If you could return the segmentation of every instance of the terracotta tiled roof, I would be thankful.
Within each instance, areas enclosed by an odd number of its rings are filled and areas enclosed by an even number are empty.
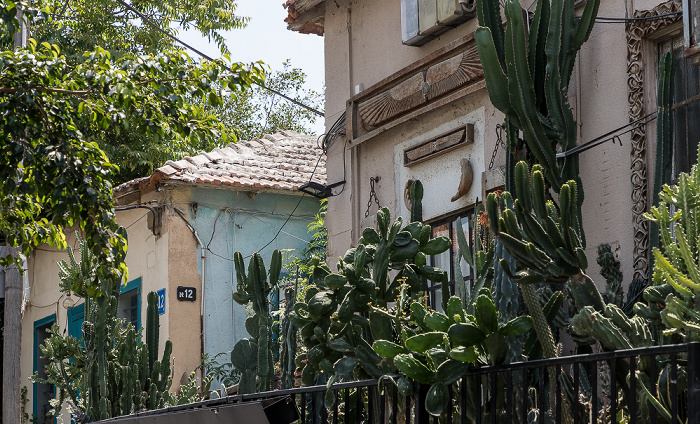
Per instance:
[[[154,186],[159,183],[169,181],[177,181],[196,184],[214,184],[261,190],[295,190],[300,186],[308,182],[313,173],[313,181],[326,184],[325,156],[317,145],[317,138],[292,132],[283,131],[272,135],[266,135],[261,139],[256,138],[249,141],[240,141],[221,148],[217,148],[210,152],[203,152],[195,156],[176,161],[168,161],[154,172],[152,176],[130,181],[116,188],[115,193],[135,186]]]
[[[288,0],[282,5],[288,12],[288,16],[284,20],[288,25],[288,29],[299,32],[303,34],[315,34],[320,36],[324,35],[323,14],[319,14],[319,10],[315,10],[323,4],[326,0]],[[308,15],[305,19],[299,20],[300,16],[304,15]]]

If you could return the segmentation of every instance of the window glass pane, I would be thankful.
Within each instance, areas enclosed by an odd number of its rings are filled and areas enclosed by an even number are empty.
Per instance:
[[[117,317],[123,319],[128,323],[131,323],[135,329],[138,329],[138,290],[132,290],[119,296],[118,303]]]
[[[433,255],[432,260],[433,266],[439,268],[448,272],[448,275],[452,275],[451,269],[450,258],[450,252],[449,250],[437,255]],[[432,238],[440,237],[441,236],[450,237],[450,223],[445,223],[440,225],[433,228],[432,233]]]

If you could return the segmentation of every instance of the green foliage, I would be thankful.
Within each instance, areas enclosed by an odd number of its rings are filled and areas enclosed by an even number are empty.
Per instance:
[[[318,118],[316,114],[276,95],[261,87],[254,87],[250,90],[240,91],[225,100],[223,104],[208,111],[218,116],[221,121],[233,128],[239,139],[246,140],[283,130],[288,130],[306,134],[313,134],[312,126]],[[290,59],[284,62],[282,70],[272,73],[268,71],[265,75],[265,86],[288,96],[301,103],[306,104],[314,108],[323,110],[323,94],[309,89],[305,88],[307,76],[302,69],[291,67]]]
[[[385,340],[376,340],[373,344],[373,349],[382,356],[393,361],[398,371],[415,381],[431,385],[425,401],[426,410],[431,414],[438,416],[443,412],[448,400],[448,387],[463,376],[469,368],[469,364],[496,365],[504,363],[508,350],[507,338],[519,336],[529,331],[532,326],[532,319],[527,316],[519,316],[503,324],[499,323],[499,315],[488,288],[482,288],[474,303],[474,315],[467,314],[463,308],[461,299],[455,296],[451,297],[447,302],[445,313],[426,310],[421,302],[413,302],[410,306],[411,314],[399,318],[402,322],[401,343],[395,343]],[[505,407],[503,398],[499,396],[499,409]],[[405,290],[401,290],[404,299],[400,298],[399,303],[405,302]],[[468,413],[472,416],[476,412],[472,410]]]
[[[46,18],[35,22],[31,27],[32,35],[38,41],[57,45],[69,57],[80,62],[83,51],[93,51],[99,46],[110,52],[115,57],[127,54],[154,54],[177,47],[174,41],[140,19],[134,12],[118,2],[99,0],[90,0],[79,2],[67,2],[56,0],[40,0],[32,2],[35,7],[43,10],[48,14]],[[215,42],[222,53],[229,53],[222,32],[244,27],[249,19],[235,15],[236,4],[230,1],[214,0],[204,3],[187,0],[174,0],[156,1],[146,0],[131,4],[139,11],[145,14],[159,27],[174,35],[182,31],[194,31]]]
[[[375,340],[397,341],[396,316],[387,311],[387,305],[397,299],[402,283],[406,284],[407,296],[417,298],[421,296],[429,280],[441,282],[446,280],[445,271],[426,265],[426,255],[438,254],[448,249],[451,244],[448,238],[442,237],[430,240],[431,227],[416,221],[404,227],[401,217],[392,222],[389,210],[383,207],[377,214],[378,231],[370,228],[365,229],[357,247],[349,250],[339,261],[336,274],[325,265],[319,265],[314,268],[313,283],[307,290],[303,300],[296,303],[290,317],[291,322],[298,327],[306,353],[297,356],[297,364],[302,372],[302,382],[306,385],[314,384],[316,376],[326,373],[331,375],[329,385],[342,375],[352,373],[358,378],[378,377],[393,369],[389,364],[380,363],[381,359],[372,349],[371,343]]]
[[[680,173],[678,185],[672,186],[664,186],[659,196],[660,200],[658,206],[652,208],[647,217],[658,226],[662,249],[654,248],[655,259],[653,281],[654,285],[646,289],[644,296],[650,306],[639,304],[634,309],[640,315],[655,318],[657,311],[664,328],[663,334],[668,337],[673,335],[683,341],[700,341],[700,303],[698,299],[700,292],[700,266],[698,262],[700,223],[700,172],[696,164],[689,174]],[[662,302],[658,302],[658,297],[662,297]]]
[[[239,393],[251,393],[257,391],[261,392],[270,390],[274,364],[272,350],[272,328],[273,320],[270,310],[269,297],[272,290],[277,284],[281,270],[282,258],[280,251],[275,250],[272,255],[269,273],[269,283],[267,278],[268,274],[260,253],[253,254],[250,260],[247,275],[242,255],[239,251],[234,254],[234,260],[237,278],[237,291],[233,293],[233,300],[242,305],[252,304],[254,314],[246,319],[246,329],[253,339],[238,340],[231,353],[231,363],[240,372]]]
[[[94,298],[86,298],[85,309],[85,319],[82,325],[82,339],[61,335],[57,324],[49,331],[51,335],[41,347],[43,356],[51,362],[45,369],[47,376],[45,381],[59,388],[55,411],[57,416],[65,400],[71,404],[73,416],[80,422],[109,418],[149,409],[162,408],[169,397],[167,393],[172,383],[171,357],[172,343],[167,340],[160,361],[158,357],[159,335],[159,318],[157,306],[157,296],[154,292],[148,293],[146,343],[139,341],[141,335],[132,326],[117,318],[117,310],[120,285],[110,280],[101,282],[101,296]],[[81,283],[94,275],[99,262],[78,233],[81,256],[77,261],[71,247],[69,251],[70,264],[64,261],[59,262],[60,276],[63,287],[79,288]],[[126,238],[126,231],[119,229],[120,236]]]
[[[79,65],[70,64],[57,47],[31,41],[25,49],[0,52],[0,138],[0,177],[5,183],[0,188],[0,230],[12,246],[19,247],[26,256],[34,246],[48,243],[65,248],[64,228],[78,224],[99,263],[95,276],[103,281],[119,279],[126,270],[124,264],[115,258],[125,250],[124,240],[115,233],[111,178],[116,169],[107,159],[95,142],[101,140],[101,131],[112,131],[118,135],[123,131],[133,130],[157,140],[171,133],[195,140],[227,136],[226,127],[211,116],[202,116],[185,99],[205,99],[213,104],[220,104],[224,93],[219,89],[236,90],[247,87],[254,81],[263,81],[259,64],[249,67],[233,63],[231,72],[223,72],[223,62],[195,64],[182,52],[163,53],[156,56],[123,56],[114,61],[108,52],[100,48],[86,55]],[[18,27],[15,5],[3,4],[5,27]],[[94,283],[84,287],[89,297],[98,295],[101,290]],[[80,131],[87,119],[93,132]],[[14,259],[6,256],[4,264]]]

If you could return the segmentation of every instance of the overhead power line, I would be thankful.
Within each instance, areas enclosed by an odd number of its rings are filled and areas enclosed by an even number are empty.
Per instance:
[[[137,10],[134,7],[122,0],[117,0],[115,1],[130,10],[152,27],[177,43],[185,47],[205,59],[213,62],[215,59],[186,43],[163,29],[154,22],[151,18]],[[324,113],[316,109],[290,97],[274,89],[268,87],[262,84],[257,83],[253,82],[262,88],[291,102],[319,116],[324,117]],[[231,70],[228,66],[224,65],[229,72]]]

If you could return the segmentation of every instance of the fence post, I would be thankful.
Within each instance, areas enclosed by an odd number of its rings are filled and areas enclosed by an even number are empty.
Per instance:
[[[429,385],[418,383],[420,382],[414,382],[414,399],[415,417],[416,419],[415,424],[429,424],[429,415],[425,407],[425,399],[427,395],[429,389]],[[407,410],[407,417],[410,417],[410,412]]]
[[[687,401],[688,409],[688,423],[700,423],[700,343],[696,342],[688,344],[688,403]]]

